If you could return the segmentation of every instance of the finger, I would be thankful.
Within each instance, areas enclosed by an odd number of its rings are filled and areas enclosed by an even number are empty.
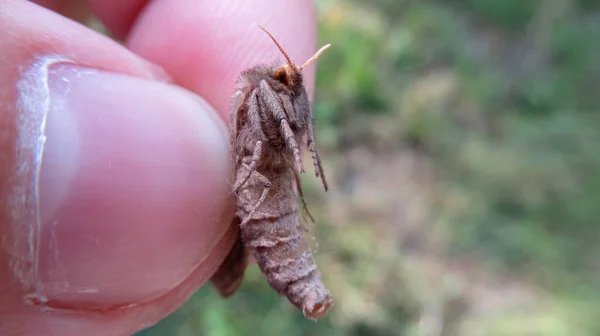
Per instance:
[[[274,35],[296,63],[301,64],[316,52],[316,21],[313,3],[308,0],[291,0],[287,1],[265,0],[247,2],[230,0],[217,1],[177,0],[158,0],[148,2],[133,24],[126,40],[131,50],[165,69],[177,83],[203,96],[225,119],[228,113],[229,98],[234,90],[235,80],[243,70],[260,63],[268,63],[285,59],[270,39],[257,25],[262,25]],[[111,10],[113,3],[100,0],[92,0],[91,2],[99,17],[111,28],[119,33],[121,28],[110,23],[128,15],[115,13]],[[314,77],[314,65],[304,70],[306,87],[312,92]]]
[[[121,40],[125,37],[139,12],[146,4],[149,0],[102,0],[104,1],[92,3],[97,14],[104,18],[104,23],[110,30],[114,37]],[[79,22],[84,22],[89,19],[92,13],[89,1],[81,0],[34,0],[33,2],[66,17],[70,18]]]
[[[166,77],[160,70],[111,41],[29,2],[4,0],[0,6],[0,48],[3,52],[0,72],[0,179],[0,335],[58,334],[62,335],[129,334],[166,316],[212,275],[228,252],[236,235],[235,229],[226,227],[231,211],[227,184],[228,166],[227,141],[223,124],[208,104],[188,92],[158,81]]]
[[[68,55],[71,60],[80,65],[92,65],[96,68],[103,69],[147,79],[169,80],[166,72],[162,69],[126,50],[116,43],[108,38],[93,32],[80,25],[55,14],[48,10],[24,1],[14,0],[1,0],[0,13],[0,39],[3,45],[2,51],[3,57],[3,84],[14,82],[18,75],[19,67],[28,65],[34,57],[41,55],[56,54]],[[16,94],[15,90],[7,90],[3,89],[2,94]]]
[[[89,18],[91,13],[87,2],[82,0],[35,0],[31,1],[39,5],[62,15],[69,18],[79,22],[83,22]]]
[[[141,11],[149,1],[147,0],[101,0],[99,1],[89,1],[90,4],[95,14],[100,18],[101,18],[104,24],[116,38],[123,40],[132,26]]]

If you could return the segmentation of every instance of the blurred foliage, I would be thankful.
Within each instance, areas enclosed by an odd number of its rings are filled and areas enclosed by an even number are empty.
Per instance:
[[[329,317],[316,323],[308,321],[269,288],[256,267],[251,268],[239,292],[227,301],[220,300],[210,286],[203,287],[180,311],[139,335],[468,335],[599,335],[600,323],[593,312],[600,310],[600,236],[600,93],[600,2],[593,0],[374,0],[369,2],[346,0],[323,0],[318,3],[321,42],[334,44],[319,61],[315,106],[317,135],[333,190],[325,195],[311,176],[304,178],[309,204],[318,221],[313,228],[319,242],[318,264],[337,301]]]

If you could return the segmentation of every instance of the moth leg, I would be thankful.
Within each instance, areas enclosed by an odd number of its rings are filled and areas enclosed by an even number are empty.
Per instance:
[[[257,163],[260,159],[262,155],[262,144],[263,144],[262,140],[258,140],[255,145],[252,156],[250,160],[250,164],[246,166],[248,170],[246,176],[240,181],[236,182],[233,188],[235,195],[237,196],[240,188],[247,182],[250,177],[255,171]]]
[[[271,186],[271,183],[266,177],[255,170],[252,174],[263,183],[264,187],[261,196],[258,201],[254,206],[253,208],[243,221],[241,222],[240,227],[244,226],[252,217],[258,208],[261,206],[265,199]],[[248,167],[249,168],[248,166],[244,164],[244,166]]]
[[[259,84],[260,95],[259,96],[262,101],[268,108],[279,123],[281,131],[286,143],[293,153],[296,165],[296,169],[301,172],[304,172],[304,169],[300,153],[300,148],[295,138],[295,135],[291,128],[286,116],[282,103],[277,95],[265,80],[261,80]]]
[[[257,132],[262,140],[266,140],[266,137],[263,131],[262,127],[260,111],[261,109],[259,103],[259,98],[257,92],[257,90],[253,90],[248,100],[248,119],[249,123],[254,131]]]
[[[304,211],[309,218],[313,223],[315,222],[314,218],[308,209],[308,207],[306,201],[305,201],[302,187],[299,174],[295,171],[294,170],[294,175],[297,188],[299,196],[303,205],[303,207]]]
[[[293,104],[290,98],[284,94],[282,93],[278,93],[280,94],[277,94],[285,112],[285,114],[290,123],[297,123],[298,119],[295,112]]]
[[[295,136],[287,120],[285,119],[281,119],[280,126],[285,140],[287,145],[292,149],[295,161],[296,166],[296,170],[301,172],[305,172],[300,153],[300,147],[296,141]]]
[[[314,131],[314,127],[312,123],[312,117],[311,121],[308,125],[308,142],[307,144],[311,153],[314,167],[315,174],[316,178],[321,177],[322,183],[326,192],[328,189],[328,185],[321,162],[320,158],[316,149]]]

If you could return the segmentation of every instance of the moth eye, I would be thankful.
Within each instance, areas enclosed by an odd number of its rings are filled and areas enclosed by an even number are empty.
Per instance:
[[[278,81],[282,83],[287,85],[288,80],[287,75],[287,73],[284,68],[280,68],[278,69],[277,69],[274,75],[274,78]]]

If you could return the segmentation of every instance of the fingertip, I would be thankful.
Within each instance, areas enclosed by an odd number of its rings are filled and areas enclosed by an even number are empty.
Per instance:
[[[193,94],[166,84],[54,61],[49,68],[35,65],[19,84],[21,109],[28,117],[18,130],[32,145],[19,151],[17,165],[28,168],[19,172],[19,186],[37,196],[15,204],[14,211],[20,215],[14,221],[15,232],[29,233],[26,241],[21,234],[12,235],[16,247],[28,245],[33,249],[20,249],[15,257],[32,258],[35,265],[23,264],[19,271],[21,283],[35,284],[27,289],[32,300],[88,309],[99,309],[142,302],[158,297],[173,289],[207,258],[227,228],[226,217],[232,213],[228,180],[229,153],[225,127],[210,106]]]

